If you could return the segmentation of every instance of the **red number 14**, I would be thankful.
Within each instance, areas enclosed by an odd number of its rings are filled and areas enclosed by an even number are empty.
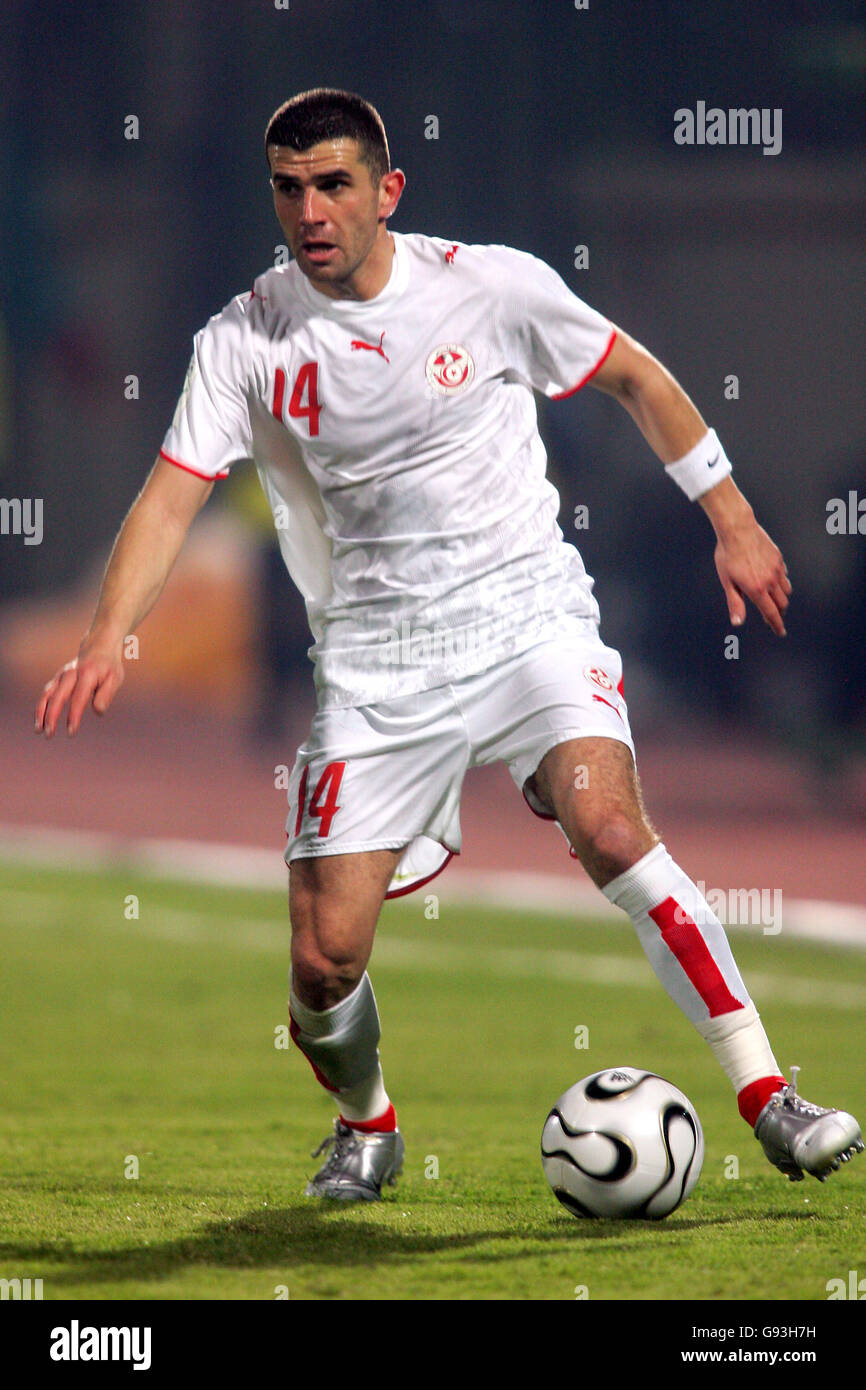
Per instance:
[[[288,413],[293,419],[307,419],[310,437],[318,436],[319,430],[319,416],[322,408],[318,398],[318,363],[314,361],[302,364],[295,380],[288,406]],[[284,370],[278,367],[275,374],[274,395],[272,409],[273,415],[282,421],[283,401],[285,392],[286,378]]]
[[[311,796],[308,809],[310,815],[320,819],[318,838],[325,838],[329,834],[332,821],[340,806],[336,803],[346,763],[342,761],[328,764],[322,773]],[[295,829],[295,836],[300,833],[305,806],[309,768],[305,766],[300,783],[298,806]]]

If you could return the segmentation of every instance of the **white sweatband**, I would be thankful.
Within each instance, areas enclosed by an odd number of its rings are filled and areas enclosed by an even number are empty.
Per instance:
[[[686,494],[690,501],[696,500],[732,472],[732,466],[725,453],[714,430],[710,429],[704,437],[681,459],[665,466],[665,471]]]

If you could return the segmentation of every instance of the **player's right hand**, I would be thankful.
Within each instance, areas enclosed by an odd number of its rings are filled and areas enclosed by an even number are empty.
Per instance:
[[[73,736],[77,731],[88,703],[92,705],[94,712],[101,715],[106,711],[123,682],[122,647],[90,646],[85,638],[77,657],[64,665],[60,670],[44,687],[35,713],[35,732],[49,738],[53,736],[64,709],[68,705],[66,724],[68,736]]]

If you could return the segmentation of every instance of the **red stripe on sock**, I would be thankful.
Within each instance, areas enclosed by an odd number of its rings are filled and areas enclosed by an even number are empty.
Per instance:
[[[773,1094],[787,1084],[784,1077],[779,1076],[760,1079],[746,1086],[739,1092],[737,1097],[740,1114],[753,1129],[761,1112]]]
[[[393,1132],[397,1127],[397,1121],[396,1112],[393,1104],[389,1104],[388,1109],[380,1116],[368,1121],[351,1121],[340,1115],[341,1122],[351,1128],[364,1132]]]
[[[301,1030],[294,1018],[290,1016],[290,1035],[295,1044],[307,1059],[313,1071],[316,1078],[323,1087],[332,1093],[336,1093],[339,1088],[331,1084],[314,1062],[304,1052],[298,1040]]]
[[[686,912],[671,896],[649,911],[649,916],[659,928],[662,938],[676,958],[702,999],[708,1005],[710,1018],[741,1009],[745,1006],[732,995],[709,949],[696,924]]]

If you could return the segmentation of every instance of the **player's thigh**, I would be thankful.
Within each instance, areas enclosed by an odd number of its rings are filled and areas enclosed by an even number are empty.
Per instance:
[[[369,851],[295,858],[290,865],[289,901],[293,965],[306,966],[313,972],[326,965],[362,975],[370,955],[377,922],[389,884],[402,853],[402,849],[378,849]]]
[[[532,780],[533,788],[561,824],[576,852],[596,881],[608,879],[623,871],[650,849],[657,841],[644,807],[634,759],[628,744],[614,738],[593,736],[563,741],[549,750],[542,760]]]

